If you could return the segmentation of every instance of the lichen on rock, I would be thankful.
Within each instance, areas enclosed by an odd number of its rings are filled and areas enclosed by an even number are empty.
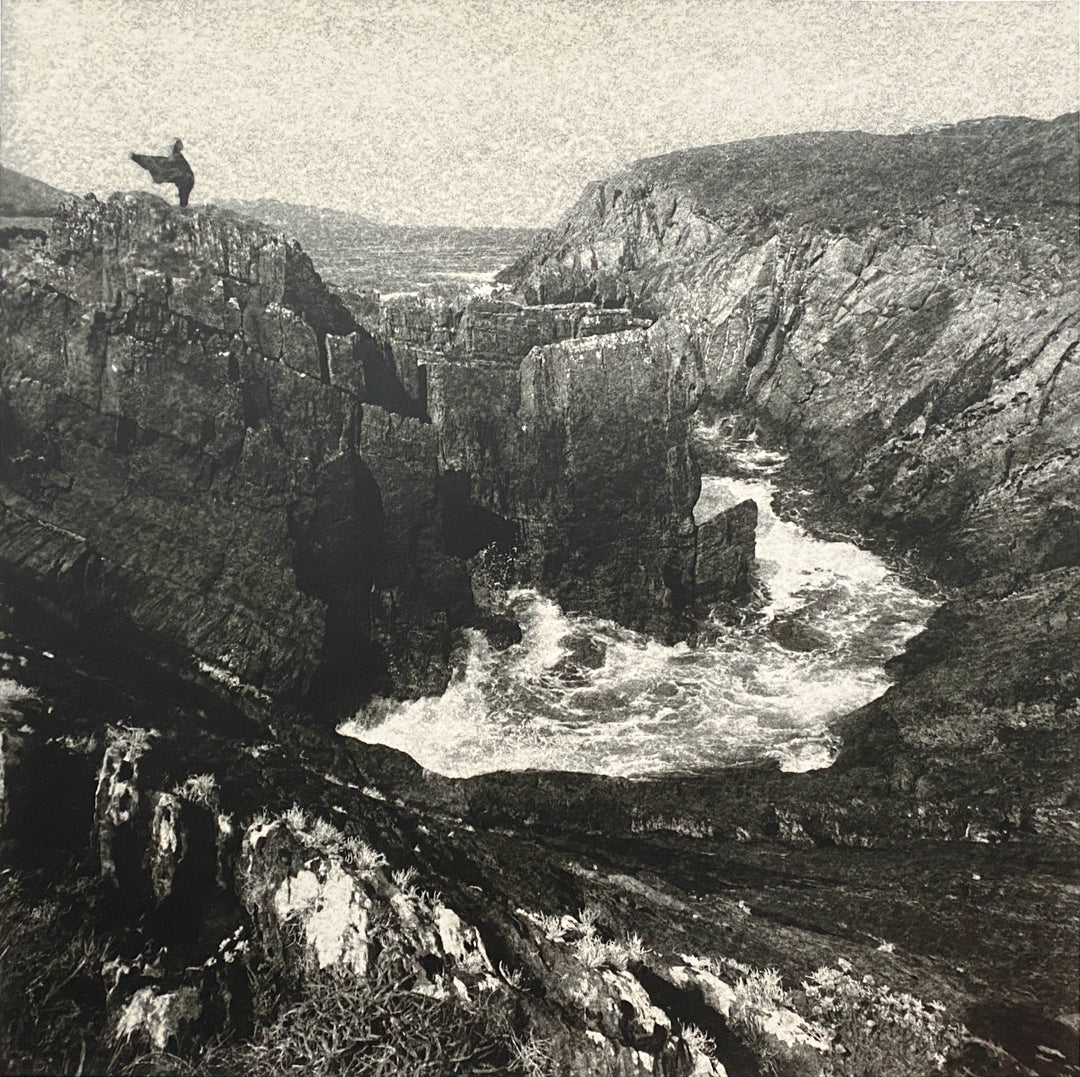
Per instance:
[[[201,1007],[197,991],[190,987],[181,987],[173,991],[162,992],[150,985],[139,989],[130,999],[119,1016],[116,1033],[118,1038],[128,1040],[141,1035],[154,1047],[163,1052],[170,1042],[175,1040],[185,1026],[200,1017]]]

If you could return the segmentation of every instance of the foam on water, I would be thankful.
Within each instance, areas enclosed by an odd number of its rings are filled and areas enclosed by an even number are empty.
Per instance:
[[[427,768],[449,776],[466,776],[495,770],[556,769],[634,776],[691,771],[773,757],[788,771],[828,766],[835,750],[827,731],[828,722],[880,695],[888,685],[882,666],[925,622],[936,603],[905,587],[882,560],[849,543],[818,540],[772,511],[770,474],[783,465],[782,455],[760,451],[751,442],[737,461],[744,478],[705,476],[696,514],[699,522],[750,496],[758,503],[758,577],[765,594],[765,607],[743,627],[716,629],[705,644],[669,646],[599,618],[567,615],[555,602],[528,588],[509,592],[509,608],[523,626],[522,642],[501,652],[494,650],[480,632],[469,632],[454,680],[443,695],[400,704],[378,701],[340,729],[345,735],[402,749]]]

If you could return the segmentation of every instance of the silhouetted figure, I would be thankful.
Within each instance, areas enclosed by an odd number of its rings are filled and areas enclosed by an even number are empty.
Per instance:
[[[173,142],[169,157],[151,156],[132,153],[130,158],[150,173],[154,183],[174,183],[178,189],[180,206],[187,206],[189,195],[194,185],[194,176],[190,166],[182,154],[183,144],[179,138]]]

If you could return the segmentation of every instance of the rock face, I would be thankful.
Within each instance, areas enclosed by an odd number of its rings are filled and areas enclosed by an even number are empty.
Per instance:
[[[518,360],[445,353],[427,361],[427,419],[395,361],[321,292],[298,253],[246,225],[213,272],[192,275],[190,256],[169,264],[174,240],[190,249],[231,227],[203,210],[182,214],[145,200],[76,207],[57,227],[49,251],[14,250],[4,267],[3,538],[10,615],[0,606],[0,847],[5,867],[0,909],[12,937],[0,986],[3,1061],[42,1072],[134,1071],[142,1049],[181,1055],[200,1072],[317,1071],[343,1049],[318,1038],[327,1030],[370,1053],[411,1043],[434,1073],[465,1047],[478,1067],[511,1074],[1075,1074],[1080,571],[1059,521],[1071,502],[1067,430],[1072,356],[1045,318],[1075,266],[1062,237],[1059,173],[1072,158],[1047,151],[1071,126],[997,122],[897,140],[815,136],[641,165],[701,191],[702,203],[604,185],[589,195],[580,239],[521,273],[548,297],[621,301],[666,317],[649,329],[544,344]],[[929,446],[966,445],[969,486],[893,478],[910,511],[931,522],[912,538],[964,583],[894,666],[894,687],[837,727],[844,744],[832,768],[791,775],[770,764],[646,781],[539,771],[444,780],[389,749],[342,740],[309,712],[249,691],[228,670],[194,683],[154,651],[109,653],[70,633],[72,613],[120,610],[149,634],[167,619],[147,595],[182,611],[179,648],[201,646],[199,607],[170,574],[205,561],[240,504],[264,547],[282,535],[277,561],[222,565],[320,632],[318,645],[289,623],[266,645],[253,601],[245,607],[246,644],[279,677],[331,649],[370,646],[396,678],[436,676],[448,626],[470,600],[464,565],[492,540],[507,544],[570,599],[635,594],[653,603],[685,601],[690,559],[698,588],[733,571],[726,544],[745,540],[753,512],[741,505],[691,539],[695,470],[684,450],[687,414],[702,389],[702,361],[712,393],[810,453],[820,488],[853,498],[896,430],[857,424],[885,380],[938,386],[909,410],[913,439],[897,450],[925,480]],[[953,298],[894,302],[900,276],[935,248],[920,233],[905,194],[946,182],[958,198],[1015,215],[1031,264],[1015,278],[992,258],[946,274]],[[957,342],[987,293],[1016,318],[965,368],[953,366],[935,327],[943,318]],[[230,430],[241,441],[236,463],[210,468],[208,491],[175,477],[209,455]],[[872,263],[891,281],[887,306],[857,322],[837,293],[874,297]],[[183,541],[172,552],[126,502],[149,497]],[[825,334],[825,312],[851,329],[850,347],[815,350],[802,321]],[[621,521],[654,536],[627,569],[618,560]],[[215,421],[212,430],[180,405],[186,378]],[[25,617],[20,588],[46,593],[47,623]],[[773,630],[811,652],[815,643],[790,622]],[[886,521],[886,489],[857,502]],[[225,1057],[205,1049],[225,1028],[235,1037]],[[986,534],[964,527],[998,499]],[[621,451],[630,444],[650,470],[637,476]],[[139,537],[125,546],[102,504]],[[985,443],[1000,422],[1017,449]],[[1004,153],[995,172],[982,156],[995,140]],[[608,474],[639,479],[621,491],[603,485]],[[973,218],[961,253],[982,249]],[[1036,304],[1029,319],[1015,303],[1028,287]],[[351,621],[366,594],[369,630]],[[1018,378],[1039,405],[1012,399]],[[1046,329],[1041,350],[1024,326]],[[139,234],[170,238],[140,249]]]
[[[690,421],[702,385],[696,353],[685,336],[669,325],[565,341],[533,348],[517,366],[446,359],[428,366],[428,405],[447,475],[458,475],[473,503],[515,525],[517,558],[527,578],[553,590],[567,608],[585,609],[660,633],[671,627],[671,614],[687,609],[695,597],[699,543],[692,513],[700,488],[699,472],[689,450]],[[745,593],[754,549],[753,526],[726,530],[717,522],[723,557],[709,555],[708,594],[729,597]]]
[[[512,555],[525,580],[555,592],[566,607],[590,610],[634,626],[669,634],[695,598],[729,599],[746,595],[754,554],[753,525],[727,528],[721,518],[711,527],[704,587],[696,587],[698,545],[692,510],[700,491],[698,470],[690,454],[690,417],[697,407],[704,379],[696,343],[675,324],[650,329],[624,309],[604,309],[587,302],[532,307],[505,299],[472,299],[459,308],[445,300],[403,297],[384,305],[379,327],[402,383],[410,387],[437,431],[446,495],[459,501],[446,509],[454,547],[467,557],[494,540]]]
[[[369,642],[373,577],[388,518],[409,508],[385,502],[360,450],[364,400],[381,400],[377,391],[356,394],[330,384],[327,336],[349,334],[353,384],[371,385],[382,353],[322,285],[305,255],[279,237],[211,210],[176,215],[154,197],[72,202],[54,224],[46,250],[12,250],[5,266],[2,418],[3,564],[16,578],[83,616],[114,627],[128,627],[272,694],[304,692],[319,671],[361,680],[380,664]],[[434,446],[428,443],[425,479],[434,491],[437,471]],[[444,566],[464,594],[464,569]],[[383,573],[382,585],[392,591],[408,584]]]
[[[87,624],[138,635],[137,647],[194,656],[211,675],[284,696],[364,685],[405,693],[439,692],[446,684],[452,631],[476,616],[466,560],[491,543],[520,548],[534,582],[634,624],[662,623],[693,594],[695,537],[691,514],[698,481],[688,456],[688,420],[701,382],[686,342],[636,331],[607,337],[590,336],[629,321],[625,311],[484,304],[466,309],[442,374],[405,339],[376,342],[324,286],[300,248],[254,224],[208,208],[175,213],[153,196],[115,196],[107,202],[71,201],[52,225],[47,244],[19,243],[4,254],[2,393],[0,397],[0,565],[25,596],[43,596]],[[535,341],[590,337],[543,346],[518,369]],[[438,402],[428,409],[428,378]]]
[[[601,309],[590,303],[529,306],[505,298],[471,298],[463,302],[435,297],[407,295],[390,297],[373,305],[349,300],[359,321],[384,343],[398,378],[414,402],[415,414],[427,414],[427,380],[431,365],[445,360],[494,362],[515,367],[533,347],[573,339],[615,332],[649,322],[633,318],[626,309]]]
[[[528,454],[534,458],[532,497],[543,507],[527,523],[526,544],[534,560],[543,558],[545,566],[559,562],[560,592],[574,608],[613,609],[617,619],[628,620],[637,604],[634,597],[645,593],[655,606],[681,608],[692,594],[696,542],[692,510],[699,492],[699,478],[688,449],[689,415],[696,406],[699,382],[690,350],[653,331],[637,331],[533,349],[521,366],[519,417]],[[593,530],[597,519],[635,521],[628,529]],[[621,540],[625,553],[615,564],[607,553],[608,543]],[[631,443],[639,450],[631,457],[624,450]],[[666,402],[663,410],[648,405],[658,400]]]
[[[1077,224],[1078,118],[1071,114],[1054,121],[994,119],[894,137],[853,133],[788,136],[700,149],[645,161],[589,189],[560,227],[503,276],[529,300],[623,302],[639,313],[674,316],[695,329],[704,356],[708,393],[718,405],[752,416],[784,443],[866,530],[883,527],[933,555],[937,570],[958,581],[1018,565],[1037,570],[1075,562],[1080,553],[1080,471],[1076,457],[1080,393]]]
[[[576,789],[555,809],[549,790],[530,794],[522,814],[569,828],[593,804],[598,830],[640,835],[653,826],[704,841],[801,844],[830,876],[827,900],[805,902],[782,882],[750,895],[786,923],[862,925],[868,935],[943,958],[967,975],[973,962],[984,963],[983,984],[967,1019],[1013,1046],[1037,1027],[1057,1040],[1024,1062],[1038,1073],[1075,1068],[1075,1030],[1064,1047],[1059,1032],[1075,1027],[1076,941],[1073,880],[1050,866],[1077,857],[1076,756],[1080,678],[1080,469],[1076,453],[1080,442],[1078,126],[1072,114],[1050,122],[1001,118],[901,136],[800,135],[701,149],[646,161],[591,188],[559,227],[502,276],[528,301],[597,301],[688,327],[702,355],[708,404],[735,414],[792,454],[787,473],[825,497],[813,511],[826,526],[839,518],[892,545],[899,541],[956,590],[894,668],[898,684],[836,727],[845,747],[830,770],[797,777],[728,774],[678,789],[668,781],[601,802],[612,786]],[[962,900],[960,878],[978,887],[992,869],[996,886],[958,916],[927,896],[896,897],[920,871],[909,856],[943,865],[951,901]],[[888,887],[880,922],[837,878],[859,876],[855,847],[882,849],[871,887]],[[1035,951],[1060,954],[1049,977],[1020,985],[1037,963],[1027,941],[1036,935]],[[1008,926],[1033,911],[1041,903],[1048,928]],[[959,866],[979,845],[987,849],[982,866]],[[673,802],[700,809],[673,817]]]
[[[118,667],[81,668],[73,651],[46,660],[27,649],[24,676],[63,688],[0,714],[4,864],[39,871],[52,864],[50,902],[33,902],[32,877],[12,872],[0,891],[0,907],[20,942],[0,984],[0,997],[38,1006],[43,962],[56,981],[48,997],[63,1015],[78,998],[70,1064],[48,1072],[75,1072],[80,1049],[98,1073],[146,1048],[182,1055],[208,1074],[250,1072],[262,1051],[292,1051],[342,1009],[365,1050],[387,1043],[386,1009],[403,1015],[391,1034],[397,1049],[440,1052],[449,1026],[500,1073],[534,1074],[514,1044],[555,1072],[588,1075],[803,1073],[1068,1073],[1075,1064],[1075,857],[1077,770],[1072,730],[1077,676],[1066,659],[1080,623],[1076,570],[1061,570],[1006,596],[987,586],[938,616],[920,647],[898,663],[896,687],[852,719],[845,752],[833,768],[796,775],[761,766],[644,782],[584,775],[528,772],[445,780],[389,749],[344,740],[262,698],[245,702],[246,718],[206,692],[128,695]],[[63,966],[74,925],[86,923],[110,943],[81,941],[75,967]],[[10,1058],[32,1060],[36,1032],[4,1041]],[[232,1033],[235,1055],[201,1054],[224,1027]],[[1055,645],[1039,640],[1044,621],[1065,629]],[[1011,664],[997,661],[1019,638],[1031,641]],[[106,697],[87,689],[103,677],[118,690]],[[319,1059],[296,1057],[296,1069],[316,1069]],[[127,726],[106,721],[118,710],[133,717]]]

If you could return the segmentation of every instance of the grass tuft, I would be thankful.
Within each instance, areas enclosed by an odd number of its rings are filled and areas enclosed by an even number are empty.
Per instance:
[[[107,958],[106,948],[88,922],[77,887],[54,886],[49,900],[29,892],[18,877],[6,871],[0,879],[0,1069],[4,1072],[46,1074],[103,1072],[110,1062],[101,966]]]
[[[26,701],[38,701],[41,697],[36,690],[23,685],[10,678],[0,678],[0,715],[14,713],[16,704]]]
[[[281,818],[290,828],[297,832],[306,830],[310,824],[310,817],[305,809],[298,804],[294,804],[282,814]]]
[[[357,836],[350,836],[343,841],[343,852],[346,860],[358,870],[366,872],[372,872],[387,866],[386,858]]]
[[[962,1025],[948,1021],[942,1005],[933,1001],[927,1003],[905,992],[894,992],[888,985],[878,984],[869,974],[857,979],[844,969],[825,966],[818,969],[802,985],[806,1000],[807,1016],[833,1032],[836,1050],[826,1071],[827,1077],[860,1077],[864,1074],[894,1073],[929,1074],[944,1072],[950,1059],[958,1054],[971,1035]]]
[[[310,835],[312,843],[317,846],[334,847],[343,845],[345,838],[344,834],[336,827],[322,818],[316,817],[311,824]]]
[[[176,796],[211,809],[216,804],[217,794],[217,783],[214,774],[206,773],[190,776],[186,781],[175,786],[173,792]]]
[[[416,870],[411,867],[402,869],[398,869],[392,872],[391,877],[394,884],[405,896],[415,895],[415,883],[418,877]]]
[[[322,973],[307,980],[301,997],[258,1028],[251,1041],[213,1050],[204,1057],[198,1071],[208,1077],[230,1077],[241,1072],[249,1077],[285,1077],[290,1074],[318,1074],[322,1077],[400,1077],[443,1077],[448,1074],[519,1074],[539,1077],[545,1069],[524,1067],[522,1051],[531,1059],[539,1056],[516,1032],[513,1011],[505,998],[490,996],[468,1003],[454,996],[439,998],[406,990],[402,984],[379,978],[372,982]]]
[[[716,1048],[714,1043],[698,1026],[691,1024],[685,1024],[682,1028],[680,1037],[694,1055],[703,1055],[708,1058],[716,1059]]]

